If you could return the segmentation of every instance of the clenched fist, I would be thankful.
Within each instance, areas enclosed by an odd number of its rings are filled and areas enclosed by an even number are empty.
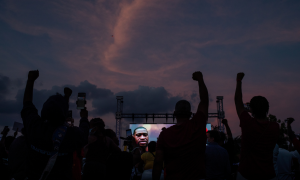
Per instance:
[[[65,86],[64,91],[65,96],[70,97],[72,93],[72,90],[70,88],[66,87]]]
[[[228,124],[228,123],[227,119],[223,119],[222,122],[224,125]]]
[[[245,74],[242,72],[241,72],[237,74],[237,80],[240,81],[243,79]]]
[[[202,80],[203,79],[203,75],[202,72],[198,71],[196,72],[194,72],[192,76],[192,79],[196,81]]]
[[[28,76],[28,80],[35,81],[39,76],[39,71],[38,70],[34,71],[36,70],[32,71],[29,71]]]

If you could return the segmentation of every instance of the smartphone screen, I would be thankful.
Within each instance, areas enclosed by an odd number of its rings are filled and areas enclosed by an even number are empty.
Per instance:
[[[131,129],[127,129],[126,132],[126,137],[132,136],[132,134]]]
[[[69,110],[68,113],[68,119],[69,117],[72,118],[72,110]]]
[[[85,107],[86,93],[78,93],[77,102],[77,109],[84,109]]]

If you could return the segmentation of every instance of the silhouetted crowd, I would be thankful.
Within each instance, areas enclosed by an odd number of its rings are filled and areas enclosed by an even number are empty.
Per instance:
[[[25,90],[21,115],[24,127],[21,131],[21,136],[17,137],[17,130],[13,136],[6,136],[10,130],[7,126],[3,130],[0,145],[0,180],[102,180],[106,179],[147,180],[236,180],[276,180],[287,180],[300,179],[299,172],[300,154],[300,141],[292,130],[293,118],[287,118],[287,135],[291,146],[288,150],[279,146],[280,124],[268,120],[269,104],[266,98],[261,96],[254,96],[247,107],[243,102],[242,95],[242,81],[245,73],[237,73],[236,88],[234,100],[242,133],[240,142],[233,138],[227,119],[222,120],[226,130],[226,134],[217,130],[206,131],[206,127],[208,116],[209,99],[208,92],[201,72],[193,72],[192,79],[198,82],[200,99],[196,114],[190,119],[192,114],[190,102],[183,100],[176,102],[174,114],[178,123],[168,128],[163,128],[156,142],[152,140],[146,147],[138,145],[131,135],[127,140],[129,149],[122,151],[119,147],[119,140],[114,131],[105,127],[105,122],[100,118],[89,119],[87,108],[81,109],[79,127],[74,126],[74,119],[68,116],[69,104],[69,99],[72,94],[72,89],[65,87],[64,95],[58,94],[49,97],[43,105],[40,115],[32,101],[34,82],[39,76],[39,71],[30,71]]]

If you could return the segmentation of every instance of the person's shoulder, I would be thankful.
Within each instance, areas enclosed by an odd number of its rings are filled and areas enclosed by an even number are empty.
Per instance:
[[[279,124],[276,122],[270,122],[271,126],[275,128],[278,128],[279,130]]]
[[[274,131],[279,133],[280,129],[280,127],[278,123],[276,122],[270,122],[270,127],[273,131],[274,133]]]
[[[245,109],[244,112],[243,110],[239,116],[240,119],[248,118],[253,119]]]

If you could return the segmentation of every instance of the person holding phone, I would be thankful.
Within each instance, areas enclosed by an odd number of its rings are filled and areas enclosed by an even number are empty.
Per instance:
[[[79,127],[70,127],[66,124],[67,118],[67,114],[69,107],[69,99],[73,91],[69,88],[64,88],[64,96],[57,94],[49,97],[43,105],[41,112],[41,116],[39,116],[38,111],[32,102],[33,98],[33,90],[35,81],[39,78],[39,71],[29,71],[23,101],[23,108],[21,112],[21,116],[23,121],[25,132],[25,137],[29,147],[28,158],[31,160],[27,162],[27,175],[28,179],[40,179],[53,155],[53,151],[57,153],[56,160],[52,169],[48,175],[49,180],[72,180],[72,170],[73,152],[83,147],[87,142],[89,131],[89,123],[87,110],[81,110],[81,117]],[[57,137],[61,137],[61,133],[65,133],[64,138],[60,143],[59,150],[58,152],[54,149],[53,138],[56,138],[55,132],[60,132]]]

